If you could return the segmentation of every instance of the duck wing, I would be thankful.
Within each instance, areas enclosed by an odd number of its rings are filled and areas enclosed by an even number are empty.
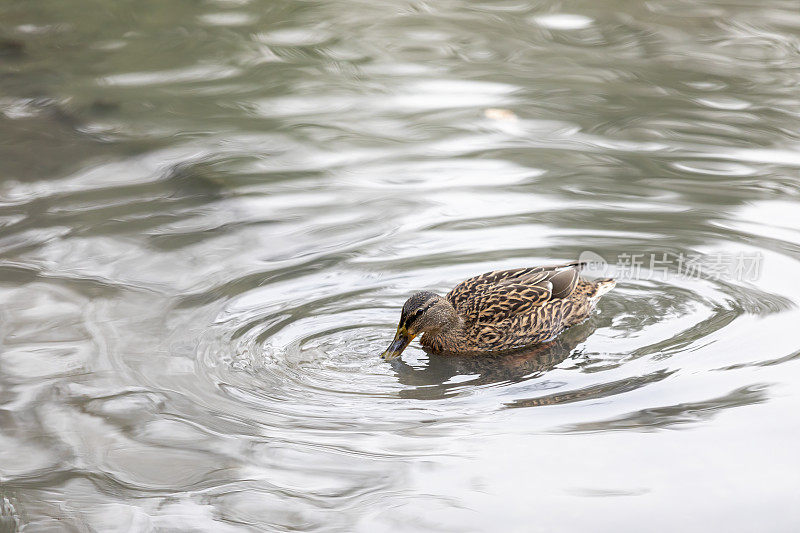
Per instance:
[[[573,291],[577,283],[579,270],[583,265],[578,262],[547,267],[534,267],[490,272],[468,279],[457,286],[447,295],[447,299],[453,304],[459,314],[469,323],[487,324],[500,322],[512,316],[529,312],[535,307],[542,305],[551,300],[568,297]]]
[[[463,281],[457,285],[446,295],[446,299],[451,303],[460,315],[464,316],[471,306],[470,301],[486,291],[502,282],[510,283],[528,275],[534,274],[543,270],[541,267],[531,267],[527,268],[520,268],[508,270],[499,270],[487,272],[470,278]]]

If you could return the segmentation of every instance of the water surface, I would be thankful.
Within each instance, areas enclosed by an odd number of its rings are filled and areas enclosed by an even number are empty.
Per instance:
[[[0,12],[0,496],[4,528],[31,531],[708,531],[794,531],[800,521],[798,441],[800,201],[800,16],[796,0],[623,2],[283,1],[256,0],[99,2],[5,1]],[[445,291],[463,278],[488,270],[571,260],[588,251],[603,258],[620,281],[590,319],[543,347],[518,356],[484,360],[431,356],[414,344],[396,364],[378,359],[393,335],[401,304],[415,289]],[[756,269],[714,269],[744,259],[755,262]]]

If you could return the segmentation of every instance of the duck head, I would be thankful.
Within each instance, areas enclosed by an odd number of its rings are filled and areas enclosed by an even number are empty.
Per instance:
[[[435,335],[445,328],[458,323],[459,319],[455,310],[448,300],[434,293],[427,291],[414,293],[404,304],[395,336],[391,344],[381,356],[385,359],[393,359],[399,357],[405,349],[416,336],[423,334]]]

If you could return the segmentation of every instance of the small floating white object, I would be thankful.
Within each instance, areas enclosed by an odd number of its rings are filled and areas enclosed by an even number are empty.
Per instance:
[[[510,110],[502,108],[488,108],[484,110],[484,116],[489,119],[501,121],[516,121],[519,117]]]
[[[548,29],[567,30],[583,29],[592,25],[594,21],[590,18],[582,15],[558,13],[536,16],[534,20],[537,24]]]

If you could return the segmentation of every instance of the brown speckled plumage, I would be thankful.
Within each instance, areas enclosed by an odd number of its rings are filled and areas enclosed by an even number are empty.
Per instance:
[[[489,272],[466,280],[456,286],[444,298],[428,291],[416,293],[405,303],[395,340],[383,356],[387,358],[397,357],[413,338],[422,333],[421,344],[436,353],[467,354],[482,354],[512,351],[551,340],[566,328],[581,322],[589,316],[600,296],[612,288],[616,282],[610,279],[589,281],[579,278],[580,262],[548,267],[535,267]]]

